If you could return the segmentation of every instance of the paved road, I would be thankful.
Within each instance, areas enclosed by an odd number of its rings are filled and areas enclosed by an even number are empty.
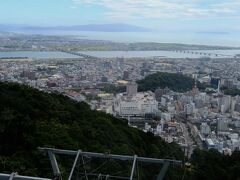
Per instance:
[[[193,124],[189,122],[187,123],[189,127],[190,128],[195,141],[197,142],[197,146],[200,147],[198,148],[202,150],[203,148],[203,144],[198,135],[199,132],[197,130],[197,132],[193,129],[195,129]]]
[[[194,148],[194,143],[189,133],[187,128],[187,124],[180,122],[181,130],[182,128],[185,144],[187,145],[188,149],[187,157],[188,156],[190,158],[193,152]]]

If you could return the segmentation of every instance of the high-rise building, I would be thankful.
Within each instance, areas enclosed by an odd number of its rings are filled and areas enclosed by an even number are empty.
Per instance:
[[[199,92],[199,90],[197,86],[197,80],[195,78],[195,82],[192,90],[191,93],[192,96],[196,96]]]
[[[129,71],[124,71],[123,74],[123,80],[128,80],[129,78]]]
[[[127,96],[131,97],[137,94],[138,90],[137,92],[138,88],[138,85],[134,82],[130,82],[127,86]]]
[[[229,111],[231,107],[231,100],[232,100],[231,96],[224,96],[218,99],[218,103],[219,111],[223,114]]]
[[[228,129],[228,123],[226,119],[220,118],[217,120],[217,130],[220,131],[227,131]]]
[[[211,130],[208,124],[206,123],[202,123],[200,126],[200,128],[201,134],[205,135],[209,135],[211,131]]]
[[[117,65],[119,70],[123,71],[124,69],[124,59],[122,56],[121,58],[117,58]]]
[[[30,80],[35,80],[36,79],[36,75],[35,72],[29,71],[23,71],[20,75],[20,77],[27,78]]]

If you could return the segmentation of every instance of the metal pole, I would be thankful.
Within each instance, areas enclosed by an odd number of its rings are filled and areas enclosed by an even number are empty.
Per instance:
[[[102,176],[104,178],[105,177],[106,178],[108,176],[110,180],[111,179],[122,179],[129,180],[129,177],[117,176],[107,175],[94,173],[87,173],[88,176],[93,177],[97,177],[94,179],[101,180]],[[81,175],[85,175],[85,173],[78,173]]]
[[[52,168],[55,176],[60,177],[61,175],[61,173],[59,169],[57,161],[55,155],[52,151],[47,151],[49,156]]]
[[[10,179],[12,176],[14,180],[50,180],[52,179],[43,178],[35,177],[23,176],[16,174],[18,173],[6,174],[1,174],[0,172],[0,180],[10,180]],[[12,175],[15,174],[14,176]]]
[[[130,180],[133,180],[133,178],[135,170],[136,163],[137,159],[137,155],[132,156],[134,157],[132,168],[131,173]]]
[[[82,159],[84,171],[86,180],[88,180],[88,177],[85,165],[84,157],[82,155]]]
[[[18,174],[16,173],[12,173],[10,176],[9,180],[13,180],[13,178]]]
[[[169,166],[169,162],[168,162],[164,163],[164,164],[157,178],[157,180],[163,180],[163,179],[165,176]]]
[[[102,175],[100,173],[98,176],[98,180],[100,180]]]
[[[82,150],[78,150],[78,152],[75,159],[71,172],[69,176],[68,180],[71,180],[75,167],[79,157],[79,155],[81,151]]]

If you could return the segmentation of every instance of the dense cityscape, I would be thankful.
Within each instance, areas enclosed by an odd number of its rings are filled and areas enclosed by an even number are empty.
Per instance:
[[[84,101],[88,103],[93,110],[103,111],[118,117],[124,118],[129,121],[129,125],[141,129],[145,132],[149,131],[162,138],[169,143],[174,142],[179,143],[189,157],[196,147],[203,149],[209,149],[213,148],[224,154],[230,154],[234,151],[239,149],[240,145],[239,131],[240,123],[240,100],[239,96],[225,95],[223,88],[234,89],[240,89],[239,72],[240,64],[238,58],[207,58],[167,58],[156,57],[148,58],[105,58],[89,59],[82,57],[76,57],[65,59],[43,59],[21,58],[20,59],[2,58],[1,61],[0,77],[1,81],[8,81],[27,84],[35,88],[45,91],[57,91],[77,101]],[[167,87],[163,88],[158,88],[154,91],[144,91],[138,92],[138,86],[137,81],[157,72],[180,74],[193,78],[195,83],[192,84],[192,90],[185,92],[175,92]],[[208,85],[205,89],[199,90],[198,83]]]

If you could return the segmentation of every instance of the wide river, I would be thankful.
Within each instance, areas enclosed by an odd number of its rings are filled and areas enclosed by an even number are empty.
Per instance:
[[[62,52],[50,51],[38,51],[40,52],[32,51],[11,51],[7,52],[0,52],[0,58],[15,57],[20,57],[37,58],[43,59],[52,58],[79,58],[79,57],[74,55]]]
[[[199,50],[197,51],[187,51],[183,52],[167,51],[81,51],[80,53],[97,57],[102,58],[111,58],[120,57],[131,58],[138,57],[142,58],[155,57],[176,58],[192,58],[209,57],[216,58],[229,57],[233,57],[238,54],[240,54],[240,50]],[[0,52],[0,58],[13,57],[20,57],[39,58],[43,59],[52,58],[79,58],[79,56],[76,56],[71,54],[60,52],[54,52],[56,51],[48,52],[22,51],[15,51],[13,52]]]

